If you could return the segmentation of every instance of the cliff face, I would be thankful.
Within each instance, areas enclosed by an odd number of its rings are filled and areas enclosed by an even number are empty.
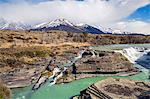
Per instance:
[[[150,97],[150,83],[134,81],[129,80],[125,79],[118,79],[108,78],[108,79],[100,81],[90,86],[86,89],[82,91],[81,91],[79,96],[76,96],[72,99],[149,99]]]

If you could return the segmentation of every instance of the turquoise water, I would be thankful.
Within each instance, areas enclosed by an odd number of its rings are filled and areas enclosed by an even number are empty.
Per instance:
[[[49,86],[49,83],[48,82],[38,90],[35,92],[31,92],[31,87],[28,87],[21,89],[14,90],[15,94],[13,98],[16,99],[69,99],[71,96],[79,94],[80,91],[86,88],[90,85],[100,80],[102,80],[107,78],[109,77],[95,77],[93,78],[88,78],[77,80],[67,84],[61,84],[57,85]],[[146,81],[150,81],[148,79],[148,73],[146,70],[144,73],[144,71],[136,75],[123,77],[113,76],[115,78],[126,78],[134,80]]]
[[[110,51],[108,50],[120,49],[132,47],[143,47],[150,48],[150,44],[116,44],[112,45],[108,45],[100,46],[96,46],[90,47],[95,49],[98,50],[103,50],[108,51],[106,50]]]
[[[49,82],[48,82],[44,85],[38,90],[34,92],[32,91],[31,90],[31,86],[25,88],[17,89],[13,90],[13,99],[68,99],[72,96],[79,94],[80,91],[86,88],[90,85],[100,80],[102,80],[107,78],[109,77],[96,77],[92,78],[87,78],[74,81],[70,83],[65,84],[61,84],[50,86],[49,87]],[[135,80],[146,81],[150,81],[148,80],[149,72],[148,70],[144,68],[139,65],[136,64],[135,66],[140,68],[142,71],[142,72],[136,75],[123,77],[113,76],[115,78],[125,78]],[[112,46],[107,46],[108,50],[110,48],[114,49],[112,48],[118,48],[122,47],[123,48],[132,46],[130,45],[110,45]],[[150,47],[150,44],[139,44],[141,45],[136,45],[136,47]],[[100,45],[99,48],[101,47]]]
[[[67,84],[61,84],[50,86],[49,87],[49,83],[47,83],[38,90],[35,92],[31,92],[30,89],[31,91],[31,87],[29,87],[21,89],[14,90],[15,94],[13,98],[16,99],[69,99],[71,96],[79,94],[80,91],[86,88],[93,83],[98,81],[99,80],[105,79],[107,77],[97,77],[93,78],[90,78],[78,80],[72,82]],[[27,97],[24,97],[25,96]]]

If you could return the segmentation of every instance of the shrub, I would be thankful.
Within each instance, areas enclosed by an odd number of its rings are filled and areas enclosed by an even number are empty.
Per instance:
[[[11,98],[11,94],[10,89],[8,89],[0,80],[0,99],[10,99]]]

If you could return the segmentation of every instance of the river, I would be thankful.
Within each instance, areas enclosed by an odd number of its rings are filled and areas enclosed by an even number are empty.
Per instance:
[[[86,78],[74,81],[70,83],[64,84],[59,84],[51,86],[50,87],[49,81],[36,91],[31,91],[32,86],[27,87],[23,88],[20,88],[12,90],[13,94],[13,99],[68,99],[72,96],[79,94],[80,91],[86,88],[90,85],[100,80],[102,80],[107,78],[109,77],[95,77],[91,78]],[[145,47],[150,48],[150,44],[120,44],[116,45],[108,45],[104,46],[90,47],[99,50],[113,50],[126,48],[131,47]],[[141,69],[142,72],[138,74],[131,76],[122,77],[116,76],[112,76],[115,78],[126,78],[134,80],[147,81],[148,81],[149,71],[141,66],[137,64],[133,65]]]

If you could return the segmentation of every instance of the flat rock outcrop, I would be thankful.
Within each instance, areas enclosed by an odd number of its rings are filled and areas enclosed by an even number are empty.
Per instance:
[[[96,82],[97,83],[93,84],[86,89],[80,92],[80,95],[78,96],[73,97],[73,99],[150,99],[150,83],[147,82],[135,81],[124,79],[120,79],[108,78],[108,79]]]

